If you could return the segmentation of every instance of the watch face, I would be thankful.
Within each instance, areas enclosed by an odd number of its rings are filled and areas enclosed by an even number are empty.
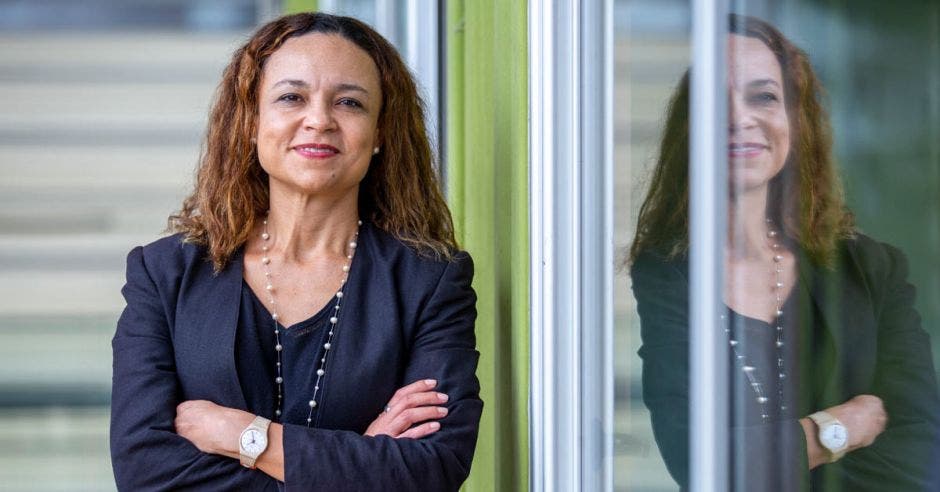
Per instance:
[[[241,446],[245,453],[252,455],[260,454],[266,447],[266,437],[263,433],[256,429],[249,429],[242,433],[240,440]]]
[[[824,427],[820,432],[820,441],[824,446],[830,450],[839,450],[845,446],[847,442],[847,433],[844,426],[837,424],[832,424]]]

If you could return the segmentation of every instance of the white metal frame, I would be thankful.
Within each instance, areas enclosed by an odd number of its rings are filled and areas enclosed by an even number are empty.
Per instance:
[[[727,0],[692,0],[692,67],[690,85],[690,277],[689,293],[690,307],[690,488],[695,492],[715,492],[729,490],[729,467],[728,438],[729,432],[728,375],[728,347],[719,319],[722,302],[724,245],[727,227],[727,127],[726,50],[728,7]]]
[[[532,491],[610,490],[612,486],[612,260],[611,57],[612,42],[611,1],[583,2],[572,0],[529,1],[529,107],[531,280],[530,474]]]
[[[612,490],[613,381],[612,372],[612,224],[611,85],[612,56],[611,0],[597,2],[529,0],[529,43],[531,302],[530,484],[533,491],[578,490]],[[693,63],[691,84],[690,205],[690,420],[691,488],[696,491],[722,491],[728,488],[728,410],[727,393],[727,350],[718,321],[721,302],[727,178],[726,148],[725,43],[727,0],[693,0]]]

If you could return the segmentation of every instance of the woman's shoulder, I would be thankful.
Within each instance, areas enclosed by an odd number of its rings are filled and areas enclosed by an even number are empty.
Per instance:
[[[134,247],[127,255],[128,271],[141,267],[152,277],[165,276],[177,277],[195,266],[206,264],[211,268],[211,264],[207,260],[205,247],[187,239],[184,234],[178,233],[163,237],[145,245]]]
[[[881,277],[887,276],[902,268],[906,274],[907,262],[906,255],[898,248],[890,244],[883,242],[861,233],[857,233],[841,242],[842,256],[868,276]]]
[[[630,269],[630,274],[634,281],[638,278],[654,277],[659,278],[687,279],[688,275],[688,259],[686,255],[673,255],[665,252],[649,250],[644,250],[635,257],[629,265]]]
[[[473,260],[468,252],[460,250],[451,251],[450,259],[431,251],[423,250],[398,238],[394,235],[373,224],[364,224],[360,239],[360,243],[364,240],[368,242],[370,260],[378,267],[400,272],[412,278],[421,277],[439,278],[447,271],[451,270],[468,271],[472,277],[473,265]]]
[[[909,267],[907,257],[899,248],[866,235],[859,233],[848,239],[843,240],[840,246],[840,255],[836,270],[843,279],[855,279],[876,297],[890,291],[909,286]]]
[[[140,250],[141,253],[148,262],[173,262],[184,261],[202,254],[204,257],[206,250],[203,246],[187,238],[184,233],[177,233],[162,237],[142,246],[138,246],[133,250]]]

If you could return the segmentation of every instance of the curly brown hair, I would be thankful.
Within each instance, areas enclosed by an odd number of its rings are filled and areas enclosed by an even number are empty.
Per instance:
[[[439,184],[424,119],[424,106],[409,70],[394,47],[372,28],[354,18],[318,13],[300,13],[282,17],[263,26],[236,52],[223,74],[209,117],[207,132],[197,172],[194,190],[183,202],[181,210],[168,218],[168,231],[182,233],[187,241],[205,245],[216,270],[223,269],[232,256],[248,239],[252,230],[265,217],[269,201],[268,175],[261,167],[252,139],[258,124],[258,92],[266,60],[290,38],[312,33],[335,34],[350,41],[369,54],[378,69],[383,102],[378,121],[382,152],[372,157],[367,173],[360,185],[359,215],[399,239],[422,255],[449,260],[458,248],[454,234],[452,219]]]
[[[784,82],[784,97],[791,122],[792,145],[783,170],[768,183],[767,217],[781,226],[787,238],[801,247],[814,262],[824,265],[832,264],[839,240],[855,234],[853,217],[846,207],[832,152],[832,139],[828,116],[822,104],[823,89],[813,70],[806,54],[787,39],[773,25],[753,17],[730,14],[728,32],[760,40],[769,48],[781,65]],[[689,72],[686,71],[670,100],[657,163],[652,176],[650,187],[639,213],[636,234],[630,250],[629,261],[634,261],[642,252],[651,251],[671,259],[687,253],[689,220]]]

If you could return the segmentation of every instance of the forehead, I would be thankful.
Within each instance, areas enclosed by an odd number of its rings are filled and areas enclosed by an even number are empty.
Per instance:
[[[283,79],[295,79],[302,80],[311,84],[354,83],[367,89],[370,93],[377,94],[380,90],[378,69],[369,54],[352,42],[336,34],[311,33],[287,39],[283,45],[270,55],[265,64],[262,76],[262,87],[266,87]]]
[[[773,80],[783,87],[782,69],[778,60],[771,50],[760,39],[733,34],[729,35],[728,56],[729,81],[734,84],[745,83],[755,80]]]

